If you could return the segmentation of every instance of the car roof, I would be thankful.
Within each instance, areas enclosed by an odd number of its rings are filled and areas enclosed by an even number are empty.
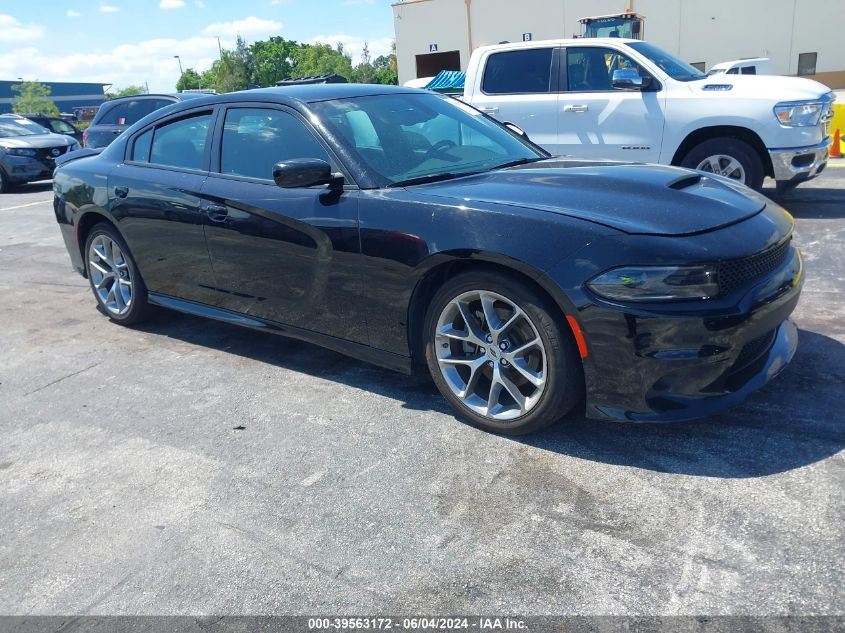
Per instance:
[[[206,94],[196,93],[141,93],[141,94],[118,97],[105,101],[102,105],[117,103],[127,100],[134,100],[150,98],[168,98],[180,101],[207,96]]]
[[[392,94],[432,94],[428,91],[391,85],[371,84],[308,84],[254,89],[214,95],[204,94],[196,94],[189,104],[181,104],[185,107],[256,101],[294,105],[337,99]]]

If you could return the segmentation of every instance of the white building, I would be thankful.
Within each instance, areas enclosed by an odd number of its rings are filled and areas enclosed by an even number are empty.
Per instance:
[[[400,85],[413,78],[435,75],[440,70],[465,70],[472,51],[477,47],[507,41],[535,40],[572,37],[581,33],[580,17],[605,15],[630,10],[645,16],[644,38],[704,70],[720,62],[750,57],[769,57],[775,74],[810,76],[834,88],[845,88],[845,0],[407,0],[393,5]]]

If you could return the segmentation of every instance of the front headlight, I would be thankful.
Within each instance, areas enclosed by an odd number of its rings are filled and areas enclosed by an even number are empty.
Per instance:
[[[782,103],[775,106],[774,111],[776,118],[781,125],[789,127],[801,127],[818,125],[825,104],[820,102],[794,102],[792,103]]]
[[[27,156],[32,157],[36,156],[37,152],[33,149],[25,148],[5,148],[4,151],[10,155],[19,156]]]
[[[614,268],[594,278],[586,284],[595,293],[610,300],[642,302],[649,301],[668,301],[706,299],[718,296],[719,290],[715,266],[701,265],[697,266],[638,266]]]

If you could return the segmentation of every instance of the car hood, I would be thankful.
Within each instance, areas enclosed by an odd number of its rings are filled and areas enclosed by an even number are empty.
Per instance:
[[[29,148],[33,149],[59,147],[66,147],[71,145],[76,142],[74,138],[69,136],[60,134],[49,133],[47,134],[40,134],[9,137],[0,137],[0,145],[11,148]]]
[[[691,91],[700,95],[716,96],[720,95],[725,98],[742,98],[769,99],[773,102],[811,100],[818,99],[830,92],[830,88],[816,81],[804,78],[772,75],[735,75],[719,74],[700,81],[695,81],[688,84]]]
[[[603,163],[552,159],[516,168],[503,169],[463,178],[418,186],[417,191],[431,196],[452,198],[462,203],[484,203],[515,206],[549,212],[589,221],[629,233],[674,236],[694,234],[730,225],[759,213],[766,206],[766,199],[751,190],[720,177],[714,177],[690,170],[668,166]]]

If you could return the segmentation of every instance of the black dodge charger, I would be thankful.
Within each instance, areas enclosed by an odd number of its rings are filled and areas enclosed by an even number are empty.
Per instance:
[[[209,96],[169,106],[142,119],[97,156],[81,151],[67,156],[55,175],[55,213],[74,267],[87,278],[102,312],[126,326],[147,318],[152,304],[306,340],[401,372],[427,367],[442,394],[461,415],[489,431],[517,434],[537,430],[583,405],[588,417],[641,421],[674,421],[709,415],[738,403],[781,371],[795,353],[797,336],[789,316],[798,301],[802,280],[802,258],[791,242],[793,220],[787,212],[761,195],[721,177],[665,166],[581,162],[550,157],[518,132],[457,101],[428,92],[380,86],[308,85]]]

